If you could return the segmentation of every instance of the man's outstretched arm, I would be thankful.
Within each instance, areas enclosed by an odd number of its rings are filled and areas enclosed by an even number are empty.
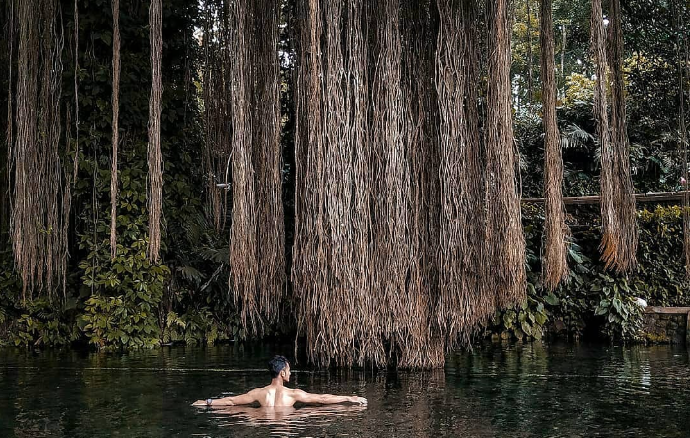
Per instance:
[[[193,406],[223,406],[246,405],[251,404],[259,400],[257,398],[259,391],[256,389],[245,394],[217,399],[212,399],[211,404],[207,403],[207,400],[199,400],[193,403]]]
[[[352,403],[362,405],[367,405],[367,399],[362,397],[354,396],[340,396],[328,394],[311,394],[301,390],[295,390],[293,393],[293,397],[295,401],[307,404],[329,404]]]

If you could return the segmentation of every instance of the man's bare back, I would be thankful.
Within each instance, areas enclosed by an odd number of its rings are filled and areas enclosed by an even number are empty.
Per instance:
[[[367,402],[366,398],[355,396],[341,396],[326,394],[311,394],[304,391],[285,387],[284,383],[289,381],[291,373],[289,364],[283,356],[276,356],[269,364],[272,374],[272,381],[270,385],[252,390],[242,395],[217,399],[200,400],[194,403],[195,406],[222,406],[245,405],[258,403],[263,407],[292,407],[295,403],[314,404],[324,404],[353,403],[366,406]]]

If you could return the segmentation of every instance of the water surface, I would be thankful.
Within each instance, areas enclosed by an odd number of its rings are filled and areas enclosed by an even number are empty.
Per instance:
[[[690,352],[680,347],[615,347],[606,345],[560,344],[489,345],[449,356],[444,370],[421,372],[311,370],[294,364],[291,385],[308,391],[360,395],[369,398],[369,407],[301,407],[294,409],[266,409],[238,407],[223,409],[199,409],[188,405],[196,399],[236,394],[268,383],[265,362],[274,354],[291,354],[291,346],[259,345],[200,348],[177,347],[124,354],[103,354],[67,351],[37,352],[0,348],[0,437],[264,437],[268,436],[429,437],[449,436],[494,437],[690,436]]]

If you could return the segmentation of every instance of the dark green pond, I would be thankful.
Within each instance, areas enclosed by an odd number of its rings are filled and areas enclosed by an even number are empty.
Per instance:
[[[690,436],[690,353],[686,348],[662,347],[619,347],[563,344],[555,345],[488,346],[448,357],[445,370],[430,372],[315,371],[294,365],[292,386],[308,391],[363,395],[369,399],[369,407],[301,408],[275,411],[256,408],[230,408],[225,411],[198,409],[188,405],[196,399],[234,394],[268,383],[268,374],[263,370],[265,361],[276,353],[291,354],[290,349],[267,345],[239,347],[189,348],[179,347],[126,354],[103,354],[49,351],[38,353],[0,348],[0,437],[172,437],[360,436],[365,437],[411,437],[466,436],[493,437]]]

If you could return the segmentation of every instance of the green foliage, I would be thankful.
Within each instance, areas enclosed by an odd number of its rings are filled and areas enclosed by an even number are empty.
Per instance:
[[[74,311],[68,307],[57,307],[47,299],[43,298],[28,302],[23,306],[19,306],[11,310],[0,308],[0,327],[4,327],[0,332],[0,345],[23,346],[43,346],[50,347],[66,345],[78,339],[79,331],[74,322]]]
[[[568,263],[571,270],[567,282],[552,292],[543,289],[539,276],[540,258],[536,255],[541,245],[543,216],[540,208],[524,207],[524,225],[527,242],[528,280],[528,300],[520,306],[497,314],[490,331],[505,338],[528,338],[539,339],[544,332],[552,336],[580,337],[584,335],[598,335],[611,340],[638,340],[643,310],[636,302],[637,297],[645,298],[649,305],[690,306],[690,299],[686,291],[690,289],[690,282],[685,274],[684,257],[682,250],[682,209],[676,206],[668,207],[657,206],[654,210],[638,210],[638,222],[640,237],[638,256],[639,266],[635,272],[625,275],[604,271],[599,260],[598,247],[600,236],[597,226],[577,227],[569,247]]]
[[[101,349],[154,347],[160,343],[157,309],[163,295],[163,283],[169,272],[168,267],[150,264],[146,256],[147,241],[138,237],[131,244],[118,247],[117,257],[105,264],[89,264],[87,259],[80,264],[80,268],[84,270],[83,284],[92,289],[92,294],[85,302],[84,314],[79,318],[79,325],[91,343]],[[83,243],[93,249],[89,259],[94,260],[98,259],[98,246],[90,244],[88,236],[82,236]],[[99,250],[109,253],[109,247],[103,242]],[[100,259],[107,258],[109,254],[101,255]]]
[[[635,293],[629,287],[625,278],[615,278],[599,272],[597,281],[593,282],[589,290],[594,299],[594,316],[604,317],[603,332],[611,339],[619,338],[626,339],[638,339],[642,312],[640,305],[635,304]],[[600,298],[598,305],[595,301]]]
[[[635,276],[634,287],[642,297],[655,305],[664,306],[690,306],[690,282],[685,272],[685,257],[682,247],[683,226],[682,221],[682,208],[678,206],[666,207],[657,206],[654,210],[641,210],[638,215],[638,222],[640,226],[640,234],[638,258],[640,264],[639,271]]]
[[[0,254],[0,346],[60,346],[68,344],[78,339],[79,331],[75,323],[75,319],[78,312],[78,301],[72,298],[58,299],[54,302],[47,298],[42,298],[25,301],[22,296],[21,281],[14,271],[12,265],[11,256]]]
[[[103,350],[111,350],[119,348],[128,348],[133,349],[154,347],[160,345],[159,329],[156,318],[150,305],[137,297],[134,291],[123,296],[105,297],[95,295],[86,300],[86,307],[84,313],[79,320],[79,325],[89,339],[89,343]]]
[[[587,77],[583,74],[579,73],[572,73],[566,77],[566,90],[562,105],[568,107],[575,107],[584,106],[589,107],[593,104],[595,79]]]
[[[529,293],[526,301],[520,306],[497,313],[494,319],[495,329],[502,338],[532,339],[541,340],[545,329],[545,325],[549,318],[549,313],[546,309],[543,302],[543,297],[536,296],[536,290],[532,284],[528,284]]]
[[[183,315],[179,315],[172,311],[167,314],[165,326],[162,339],[164,343],[168,343],[183,342],[188,345],[196,345],[200,343],[213,344],[217,341],[229,340],[233,336],[244,338],[244,330],[239,328],[240,323],[238,315],[230,323],[223,324],[216,320],[212,313],[210,308],[205,306],[198,309],[192,309]]]

